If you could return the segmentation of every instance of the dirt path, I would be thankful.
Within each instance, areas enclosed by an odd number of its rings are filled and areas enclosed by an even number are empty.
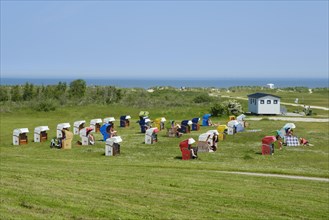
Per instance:
[[[217,172],[230,174],[243,175],[253,176],[270,177],[278,178],[293,179],[305,180],[314,181],[318,181],[329,182],[329,178],[311,177],[300,176],[284,175],[276,174],[260,173],[246,172],[242,172],[224,171],[217,171]]]
[[[297,117],[299,118],[293,117],[269,117],[266,119],[273,120],[289,121],[300,122],[329,122],[329,118],[307,118]],[[247,117],[246,120],[247,121],[249,120],[254,121],[258,121],[264,119],[261,117]]]

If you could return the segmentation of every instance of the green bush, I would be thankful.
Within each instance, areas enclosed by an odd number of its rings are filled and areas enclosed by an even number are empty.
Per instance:
[[[38,102],[34,105],[33,104],[33,109],[37,111],[45,111],[43,112],[55,111],[57,106],[57,104],[55,100],[47,99],[46,100],[42,100]]]
[[[211,115],[217,117],[217,116],[221,116],[225,114],[226,113],[226,109],[223,103],[216,103],[215,105],[211,107],[210,112]]]
[[[202,103],[211,102],[212,100],[212,98],[207,94],[202,94],[197,96],[193,99],[194,104],[195,103]]]
[[[242,107],[240,103],[238,101],[234,100],[227,100],[221,103],[217,103],[213,106],[210,109],[210,113],[214,116],[231,115],[237,115],[241,113],[242,113]]]

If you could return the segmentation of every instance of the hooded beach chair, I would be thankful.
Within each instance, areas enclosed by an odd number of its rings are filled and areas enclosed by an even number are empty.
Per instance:
[[[163,130],[164,129],[164,125],[166,121],[167,120],[163,117],[159,117],[161,118],[156,118],[154,121],[154,127],[156,127],[160,130]]]
[[[106,123],[105,123],[101,126],[100,131],[100,132],[103,136],[103,141],[105,141],[109,138],[111,138],[111,134],[112,124]]]
[[[145,135],[145,144],[154,144],[152,143],[157,142],[157,134],[159,131],[160,130],[156,127],[154,128],[150,128],[146,130]]]
[[[204,133],[200,135],[199,134],[197,145],[199,153],[200,152],[209,152],[210,150],[211,143],[213,134],[208,133]]]
[[[241,127],[245,127],[244,128],[248,126],[248,123],[245,121],[246,115],[242,114],[238,116],[237,116],[236,120],[243,126]]]
[[[120,136],[116,136],[114,137],[113,137],[106,139],[105,152],[105,156],[114,156],[120,154],[120,144],[122,141],[121,137]]]
[[[86,127],[86,128],[81,129],[80,132],[81,141],[82,145],[94,145],[95,141],[93,135],[92,136],[91,131],[94,129],[90,127]]]
[[[65,149],[71,149],[73,137],[73,133],[69,131],[70,125],[69,123],[61,123],[57,125],[56,135],[57,139],[59,139],[60,144],[60,148]]]
[[[17,128],[19,129],[14,129],[13,132],[13,145],[19,145],[28,144],[28,138],[27,133],[29,132],[28,128]]]
[[[237,120],[232,120],[227,123],[228,129],[228,135],[232,135],[236,133],[236,126],[239,124]]]
[[[94,128],[93,129],[93,132],[97,132],[96,133],[100,131],[101,123],[102,123],[102,119],[98,118],[99,119],[92,119],[90,122],[90,127]]]
[[[151,127],[151,120],[149,118],[145,117],[141,119],[140,118],[139,123],[141,131],[141,133],[145,133],[147,129]]]
[[[68,129],[70,128],[70,124],[68,123],[61,123],[57,125],[56,136],[58,139],[61,138],[63,138],[65,136],[64,131],[64,129]]]
[[[182,154],[182,160],[190,160],[192,157],[192,153],[191,149],[192,149],[191,145],[196,142],[195,141],[193,138],[190,138],[185,140],[181,142],[180,142],[179,146]],[[195,152],[196,155],[197,152],[197,148],[194,148]]]
[[[276,137],[274,136],[265,136],[262,140],[262,155],[272,155],[274,151],[274,144],[272,144],[276,141]]]
[[[63,131],[65,135],[64,139],[62,139],[62,149],[71,149],[72,145],[73,135],[73,133],[65,129]]]
[[[229,117],[229,121],[234,120],[236,120],[236,116],[232,115],[230,116]]]
[[[200,129],[200,125],[198,123],[200,120],[200,118],[193,118],[192,121],[192,131],[198,131]]]
[[[78,135],[81,129],[83,129],[85,126],[86,121],[84,120],[79,120],[81,121],[76,121],[74,122],[73,133],[76,135]]]
[[[47,130],[48,132],[49,128],[48,126],[39,126],[34,129],[34,142],[43,142],[47,141],[48,137]]]
[[[205,114],[202,119],[202,126],[209,126],[209,120],[211,116],[211,114]]]
[[[129,127],[130,123],[129,119],[131,119],[131,116],[129,115],[123,115],[125,116],[120,116],[120,127]]]
[[[165,123],[165,127],[167,130],[167,136],[170,137],[176,137],[177,131],[176,127],[175,126],[175,122],[174,120],[170,120]]]
[[[103,123],[106,124],[104,123],[114,124],[115,118],[113,117],[108,117],[103,119]]]
[[[183,120],[181,123],[181,132],[184,133],[190,133],[191,129],[191,125],[193,124],[191,120]]]
[[[228,130],[228,127],[225,125],[219,125],[217,128],[218,134],[219,132],[218,138],[219,136],[219,140],[224,140]]]

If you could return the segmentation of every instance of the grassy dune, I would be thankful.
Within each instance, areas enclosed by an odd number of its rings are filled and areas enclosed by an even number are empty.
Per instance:
[[[261,156],[261,138],[267,135],[273,135],[274,131],[282,127],[287,122],[266,120],[250,121],[250,129],[260,129],[260,132],[245,132],[234,135],[219,143],[219,150],[214,153],[200,153],[198,160],[182,161],[178,143],[186,138],[191,137],[197,140],[198,136],[211,128],[202,126],[200,131],[193,131],[179,139],[165,137],[165,131],[160,131],[158,136],[159,142],[153,145],[144,145],[144,137],[136,122],[139,110],[148,110],[152,119],[161,116],[179,121],[201,116],[210,109],[205,105],[187,105],[187,107],[155,107],[145,108],[126,106],[122,104],[115,105],[64,107],[52,112],[37,112],[27,109],[1,113],[0,155],[0,194],[1,200],[0,219],[238,219],[327,219],[329,199],[329,183],[325,182],[239,175],[217,172],[221,171],[241,171],[284,174],[329,178],[329,156],[328,142],[329,130],[328,123],[316,123],[296,122],[295,134],[309,140],[315,146],[286,147],[280,151],[276,149],[274,156]],[[48,125],[51,129],[48,133],[50,138],[56,135],[56,124],[69,121],[72,127],[74,121],[84,119],[89,124],[90,119],[113,116],[118,120],[122,114],[130,114],[133,118],[130,128],[119,128],[116,121],[116,128],[123,141],[121,145],[121,155],[114,157],[104,157],[104,143],[100,134],[95,134],[97,142],[95,146],[73,146],[72,150],[57,150],[49,148],[49,141],[45,143],[33,143],[33,131],[35,126]],[[23,146],[12,146],[12,130],[20,127],[28,127],[30,131],[29,136],[30,144]],[[213,122],[226,123],[226,118],[213,118]],[[73,144],[80,138],[75,135]]]

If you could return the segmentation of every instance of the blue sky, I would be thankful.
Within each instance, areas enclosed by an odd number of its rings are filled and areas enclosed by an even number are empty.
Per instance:
[[[307,77],[328,78],[328,1],[5,1],[1,0],[1,77],[64,78],[184,78],[257,77]]]

